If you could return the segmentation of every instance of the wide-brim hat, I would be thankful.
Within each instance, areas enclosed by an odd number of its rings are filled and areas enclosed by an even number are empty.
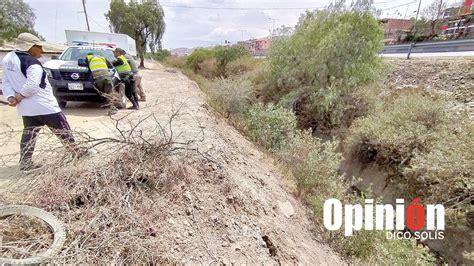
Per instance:
[[[30,33],[22,33],[18,35],[18,36],[15,40],[15,48],[20,51],[27,51],[32,47],[36,45],[37,46],[42,46],[40,47],[48,46],[49,44],[40,40],[38,37]]]

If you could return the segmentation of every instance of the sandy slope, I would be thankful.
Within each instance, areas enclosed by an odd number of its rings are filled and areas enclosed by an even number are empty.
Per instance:
[[[135,121],[153,112],[162,121],[166,121],[173,110],[180,109],[181,114],[173,125],[173,130],[180,140],[201,140],[192,145],[200,151],[209,155],[214,162],[208,165],[208,176],[195,177],[191,187],[183,188],[183,195],[186,205],[182,204],[179,200],[157,203],[156,207],[163,209],[164,220],[157,224],[158,238],[160,244],[157,248],[171,261],[239,263],[299,263],[309,265],[321,264],[332,265],[345,263],[328,246],[320,242],[305,208],[288,190],[285,180],[266,155],[241,135],[223,119],[215,115],[205,103],[202,93],[196,85],[180,73],[167,72],[160,65],[150,63],[147,70],[142,70],[144,83],[148,97],[146,106],[131,116]],[[104,115],[105,111],[99,109],[93,105],[75,105],[64,110],[73,129],[87,131],[96,136],[113,135],[110,119]],[[0,169],[0,192],[12,195],[21,185],[21,176],[14,167],[15,160],[11,160]],[[12,108],[0,106],[1,119],[0,133],[10,128],[21,129],[21,122]],[[18,135],[8,140],[0,139],[0,155],[18,152]],[[120,116],[131,111],[121,111]]]

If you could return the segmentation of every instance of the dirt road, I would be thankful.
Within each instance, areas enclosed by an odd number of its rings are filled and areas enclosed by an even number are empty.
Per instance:
[[[165,256],[173,261],[180,261],[184,259],[192,262],[219,261],[226,264],[234,262],[247,263],[288,263],[337,265],[345,262],[319,239],[313,224],[308,218],[307,210],[290,192],[290,186],[273,164],[271,159],[241,135],[223,119],[215,115],[205,102],[204,96],[195,83],[179,73],[167,72],[161,65],[149,63],[146,70],[142,71],[148,102],[142,106],[141,110],[132,114],[132,119],[139,119],[153,113],[161,120],[165,121],[174,110],[180,109],[181,114],[173,124],[173,130],[180,140],[201,140],[193,144],[195,148],[210,155],[218,168],[225,174],[225,179],[219,185],[205,180],[196,180],[191,188],[187,188],[186,197],[196,203],[195,207],[197,211],[191,219],[186,214],[186,208],[178,206],[165,210],[166,228],[161,226],[159,248]],[[105,115],[105,111],[92,104],[73,105],[65,110],[69,122],[75,130],[86,131],[95,136],[105,136],[114,134],[111,120]],[[0,169],[0,191],[3,187],[3,193],[12,193],[20,175],[14,166],[14,159],[7,165]],[[6,106],[0,106],[1,119],[0,132],[21,129],[21,120],[16,115],[14,109]],[[0,138],[1,155],[18,152],[19,134],[7,142]],[[167,208],[166,203],[157,203],[157,208]],[[132,111],[120,111],[119,116]],[[222,193],[224,187],[227,193]]]

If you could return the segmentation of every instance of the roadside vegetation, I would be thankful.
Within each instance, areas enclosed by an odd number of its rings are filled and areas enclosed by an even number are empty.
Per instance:
[[[35,31],[34,27],[36,16],[33,11],[34,11],[29,5],[22,0],[2,0],[0,3],[0,45],[2,45],[6,42],[11,41],[19,35],[20,33],[27,32],[31,33],[37,36],[44,41],[44,38]]]
[[[353,191],[360,177],[347,176],[340,168],[344,160],[355,161],[364,166],[375,165],[388,174],[387,185],[394,185],[398,196],[408,200],[420,196],[424,202],[444,204],[447,209],[447,226],[467,227],[469,223],[467,216],[472,199],[473,168],[474,130],[472,124],[465,121],[465,115],[451,112],[444,98],[433,94],[422,88],[394,91],[386,85],[387,72],[382,59],[376,55],[383,47],[383,30],[371,13],[371,3],[360,1],[348,7],[338,3],[323,11],[308,12],[302,15],[292,35],[280,38],[272,44],[272,50],[266,59],[254,59],[239,46],[195,50],[189,57],[167,57],[164,61],[169,66],[178,68],[197,83],[207,93],[208,103],[251,139],[273,154],[297,184],[297,195],[313,209],[315,225],[322,229],[323,203],[327,198],[337,198],[347,202],[361,202],[366,198],[378,198],[370,191]],[[359,231],[352,237],[346,239],[341,231],[322,231],[326,240],[349,259],[366,263],[389,264],[424,264],[442,260],[410,240],[387,240],[384,232]]]

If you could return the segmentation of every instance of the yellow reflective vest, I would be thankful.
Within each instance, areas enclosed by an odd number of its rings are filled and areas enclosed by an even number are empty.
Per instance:
[[[121,60],[122,60],[123,64],[115,67],[118,73],[120,74],[127,73],[132,71],[131,67],[128,62],[124,55],[122,55],[117,58]]]
[[[89,65],[90,70],[93,72],[100,70],[108,70],[105,57],[93,55],[88,55],[87,57]]]

